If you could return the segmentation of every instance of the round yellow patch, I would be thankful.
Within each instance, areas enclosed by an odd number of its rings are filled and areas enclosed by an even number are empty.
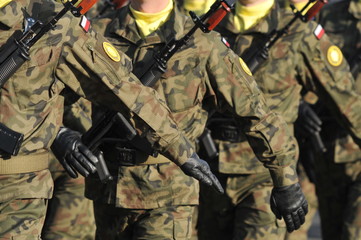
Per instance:
[[[106,53],[113,61],[118,62],[120,61],[120,57],[119,53],[115,48],[113,45],[108,42],[103,42],[103,48]]]
[[[239,58],[239,63],[240,61],[241,66],[246,73],[250,76],[252,76],[252,73],[247,65],[243,60],[242,58]]]
[[[330,47],[329,47],[327,51],[327,59],[329,63],[333,66],[337,67],[338,66],[342,63],[343,57],[341,50],[336,46],[334,45]]]

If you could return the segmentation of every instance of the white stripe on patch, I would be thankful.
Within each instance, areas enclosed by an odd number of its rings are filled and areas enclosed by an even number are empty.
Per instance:
[[[229,49],[230,45],[227,40],[223,37],[221,39],[224,44],[225,44]]]
[[[85,32],[89,32],[88,31],[90,27],[90,22],[83,14],[80,25],[85,31]]]
[[[317,39],[322,39],[320,38],[324,35],[325,31],[321,25],[319,23],[318,25],[314,31],[314,35],[315,35]]]

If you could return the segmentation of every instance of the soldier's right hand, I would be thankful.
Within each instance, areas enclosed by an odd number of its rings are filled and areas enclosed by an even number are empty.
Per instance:
[[[97,171],[95,165],[99,161],[97,157],[81,142],[81,135],[79,132],[72,130],[68,128],[62,127],[59,131],[51,147],[51,149],[56,157],[60,162],[69,175],[73,178],[77,178],[78,176],[77,172],[79,172],[82,176],[87,177],[90,173],[94,173]]]
[[[193,177],[198,180],[202,183],[207,185],[213,187],[214,190],[221,194],[224,194],[224,190],[220,183],[216,177],[211,171],[209,166],[207,162],[199,158],[199,156],[195,153],[180,167],[185,174],[189,176]]]

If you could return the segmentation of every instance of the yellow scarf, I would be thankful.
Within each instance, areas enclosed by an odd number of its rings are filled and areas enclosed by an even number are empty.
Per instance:
[[[256,6],[247,7],[242,5],[238,0],[236,3],[234,19],[234,24],[235,28],[241,32],[247,30],[255,24],[262,18],[267,15],[269,11],[272,7],[274,3],[274,0],[266,0],[266,1],[256,5]]]
[[[0,9],[4,7],[12,1],[13,0],[0,0]]]
[[[209,10],[211,5],[216,1],[214,0],[184,0],[184,4],[183,5],[184,9],[188,12],[191,11],[195,12],[198,16],[200,16],[207,12]]]
[[[165,22],[169,19],[170,14],[173,9],[173,0],[169,0],[169,2],[167,6],[161,11],[157,13],[144,13],[136,10],[130,6],[130,10],[135,18],[136,23],[140,31],[141,37],[143,38],[147,36],[156,30]]]

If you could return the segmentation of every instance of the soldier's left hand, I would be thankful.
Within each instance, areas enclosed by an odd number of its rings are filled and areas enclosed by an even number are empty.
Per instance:
[[[207,162],[199,158],[199,156],[195,153],[180,167],[185,174],[189,176],[193,177],[200,181],[200,182],[212,187],[217,192],[221,194],[224,194],[224,190],[220,183],[216,177],[211,171],[209,166]]]
[[[299,229],[301,225],[305,222],[305,216],[308,211],[308,204],[298,182],[289,186],[281,187],[274,187],[272,191],[271,196],[270,202],[272,211],[276,216],[279,219],[283,218],[286,224],[287,230],[289,232]]]

